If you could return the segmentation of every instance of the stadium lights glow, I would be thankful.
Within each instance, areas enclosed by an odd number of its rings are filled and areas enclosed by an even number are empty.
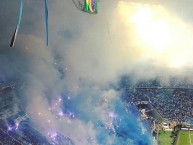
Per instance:
[[[124,1],[120,1],[119,0],[118,5],[119,10],[122,15],[124,20],[127,24],[128,26],[132,26],[133,25],[135,29],[135,33],[140,42],[150,48],[159,52],[160,50],[164,50],[169,47],[171,40],[171,36],[170,25],[168,20],[165,15],[163,15],[162,11],[163,11],[162,7],[158,5],[154,5],[139,3],[133,3]]]

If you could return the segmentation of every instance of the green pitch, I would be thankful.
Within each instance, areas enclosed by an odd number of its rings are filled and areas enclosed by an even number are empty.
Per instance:
[[[179,133],[177,141],[177,144],[175,145],[193,145],[193,131],[182,131],[182,129]]]
[[[158,145],[172,145],[173,139],[171,136],[171,133],[173,132],[169,131],[165,131],[165,134],[163,131],[159,131],[158,141]],[[184,143],[183,145],[185,145]]]

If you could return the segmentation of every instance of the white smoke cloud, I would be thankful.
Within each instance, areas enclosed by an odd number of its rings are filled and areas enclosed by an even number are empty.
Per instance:
[[[115,109],[112,103],[115,98],[119,96],[114,90],[100,90],[106,87],[111,83],[116,83],[122,74],[132,73],[136,80],[143,79],[149,79],[158,76],[167,78],[173,75],[172,68],[168,67],[171,59],[166,55],[167,58],[160,62],[163,57],[164,53],[157,54],[153,51],[146,52],[145,48],[138,43],[132,36],[136,37],[132,29],[124,23],[124,19],[121,19],[118,9],[115,4],[110,9],[105,1],[98,4],[105,5],[104,9],[101,9],[97,15],[91,15],[81,12],[74,7],[72,2],[56,1],[50,5],[50,43],[49,48],[45,48],[43,39],[37,36],[23,36],[23,50],[29,59],[30,70],[27,76],[29,84],[25,94],[28,98],[28,102],[27,109],[35,126],[44,133],[58,131],[63,133],[74,141],[75,144],[91,144],[87,138],[93,138],[92,144],[97,144],[97,130],[93,124],[100,119],[107,126],[111,127],[111,120],[107,114]],[[56,100],[58,95],[62,92],[63,89],[71,92],[73,94],[70,97],[74,98],[76,107],[80,114],[71,121],[66,115],[61,120],[55,116],[55,114],[49,110],[49,99]],[[183,52],[183,41],[180,40],[179,53],[172,53],[173,49],[168,54],[177,55]],[[187,37],[184,32],[186,24],[179,24],[176,29],[182,29],[184,36],[184,41]],[[117,139],[112,137],[105,143],[112,144]],[[61,69],[63,73],[58,72],[57,67]],[[42,35],[42,32],[37,32],[37,35]],[[43,23],[43,21],[37,20],[38,23]],[[179,74],[183,76],[184,72]],[[190,46],[186,49],[190,50]],[[178,73],[174,72],[175,76]],[[40,26],[36,25],[35,28]]]
[[[90,144],[87,139],[92,138],[92,144],[96,144],[99,130],[94,124],[100,119],[107,127],[111,121],[108,113],[114,111],[115,107],[113,102],[119,100],[120,94],[114,90],[108,88],[111,83],[117,83],[122,74],[131,74],[134,80],[146,79],[147,80],[158,76],[165,83],[169,82],[170,77],[175,76],[179,78],[185,77],[190,81],[192,69],[191,60],[192,44],[191,39],[193,27],[191,23],[184,23],[181,18],[172,13],[165,5],[161,6],[163,10],[164,15],[171,12],[168,17],[173,19],[176,23],[172,29],[176,34],[172,43],[172,48],[166,49],[167,51],[158,52],[141,44],[132,26],[120,12],[118,6],[118,0],[111,3],[104,1],[99,1],[99,14],[95,15],[91,15],[77,10],[71,1],[57,0],[53,2],[49,1],[49,29],[50,43],[48,48],[45,47],[44,40],[44,19],[42,6],[43,2],[31,1],[26,1],[26,7],[32,9],[33,14],[26,10],[22,20],[23,28],[26,24],[25,28],[21,29],[16,43],[16,47],[14,51],[19,56],[8,56],[16,62],[10,63],[9,59],[4,57],[0,58],[0,63],[4,71],[14,75],[15,73],[20,74],[26,82],[26,86],[23,95],[27,103],[26,110],[30,116],[31,120],[36,128],[45,134],[57,131],[61,132],[72,139],[77,144],[83,145]],[[69,96],[78,112],[73,119],[69,119],[68,115],[56,118],[56,112],[50,111],[50,105],[55,102],[61,94],[70,92]],[[106,136],[106,144],[113,144],[118,139],[114,136]],[[13,68],[11,72],[9,67],[2,64],[9,63]],[[33,20],[26,19],[29,15]],[[38,5],[36,8],[30,5]],[[29,32],[30,27],[32,31]],[[60,105],[57,109],[61,108]]]

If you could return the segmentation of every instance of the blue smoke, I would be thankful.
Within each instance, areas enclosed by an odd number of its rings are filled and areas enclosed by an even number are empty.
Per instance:
[[[75,98],[69,99],[68,95],[63,94],[63,107],[62,109],[64,113],[72,119],[76,119],[80,120],[85,123],[92,122],[94,125],[94,129],[96,133],[96,137],[95,139],[91,137],[87,138],[87,142],[91,145],[97,142],[98,144],[103,145],[152,145],[152,139],[149,131],[148,130],[148,126],[140,120],[140,116],[138,110],[134,106],[130,106],[118,97],[114,97],[105,102],[102,97],[98,96],[99,94],[95,93],[91,90],[85,90],[81,92]],[[99,112],[95,111],[97,107]],[[108,107],[103,107],[104,105]],[[73,118],[72,116],[73,113]]]
[[[139,124],[139,115],[135,107],[131,106],[130,106],[126,108],[124,104],[123,104],[121,100],[116,100],[112,103],[115,107],[115,114],[117,114],[117,116],[114,120],[113,123],[114,129],[115,127],[114,133],[107,132],[102,130],[98,135],[98,140],[100,144],[108,144],[107,141],[103,140],[109,136],[115,136],[115,139],[113,145],[124,145],[128,144],[139,145],[149,145],[151,144],[150,135],[149,133],[145,132],[143,134],[141,126]]]

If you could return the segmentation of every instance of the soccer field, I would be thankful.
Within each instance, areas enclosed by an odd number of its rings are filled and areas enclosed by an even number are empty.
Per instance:
[[[179,133],[177,141],[177,144],[175,145],[193,145],[193,131],[182,131],[182,129]]]
[[[158,140],[158,145],[171,145],[173,140],[174,139],[170,137],[172,132],[170,131],[166,131],[164,134],[164,131],[160,131],[159,133]]]

